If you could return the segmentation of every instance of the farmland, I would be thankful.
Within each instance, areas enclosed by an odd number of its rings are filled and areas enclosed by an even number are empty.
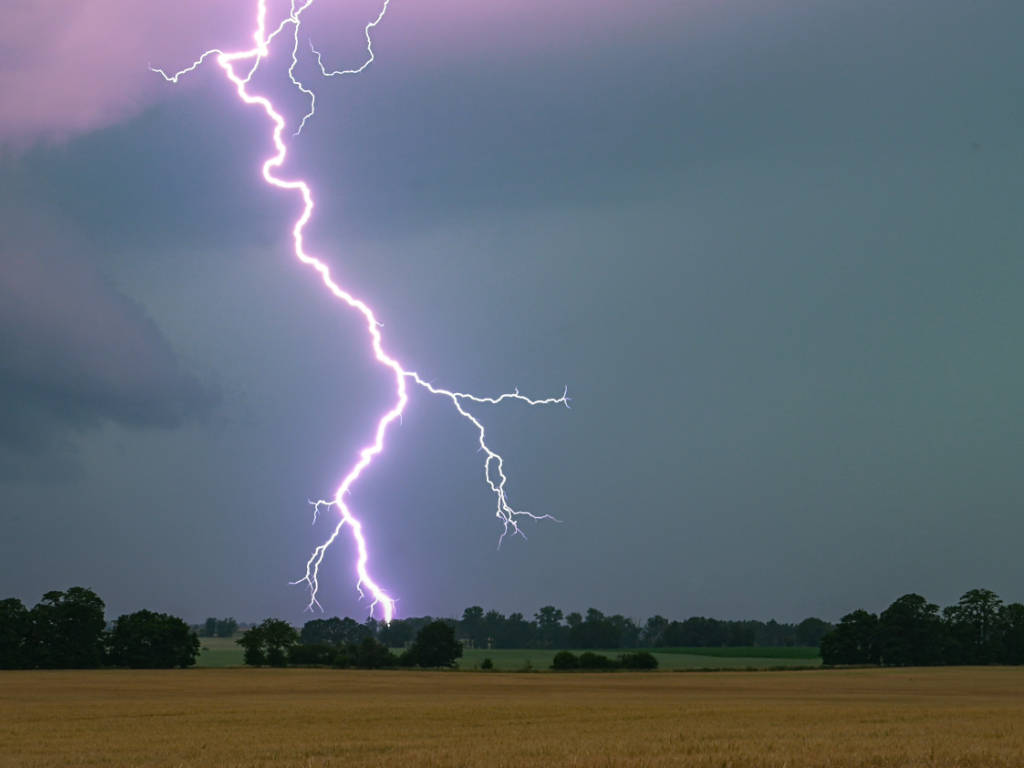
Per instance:
[[[0,673],[0,765],[49,767],[70,765],[365,766],[390,765],[570,765],[779,767],[817,766],[1019,766],[1024,747],[1024,668],[877,669],[782,672],[535,674],[277,669],[202,669],[182,671],[34,671]]]

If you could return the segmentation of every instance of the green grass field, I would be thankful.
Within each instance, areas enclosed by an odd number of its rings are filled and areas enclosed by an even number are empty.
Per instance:
[[[200,654],[197,660],[197,667],[203,667],[220,668],[224,667],[239,666],[243,665],[243,650],[236,642],[238,635],[233,638],[200,638],[201,648]]]
[[[766,647],[748,646],[746,647],[699,647],[659,648],[655,651],[660,654],[678,654],[725,658],[764,659],[785,660],[789,659],[806,661],[821,660],[818,647]]]
[[[738,647],[734,648],[676,648],[654,649],[653,652],[659,663],[659,669],[670,670],[713,669],[763,669],[777,667],[803,667],[820,665],[821,661],[816,648],[784,647]],[[517,671],[526,669],[547,670],[556,651],[535,649],[466,649],[458,665],[460,669],[470,670],[479,668],[485,658],[490,658],[496,670]],[[201,652],[197,662],[197,667],[216,668],[239,666],[243,665],[243,652],[233,638],[201,638]],[[596,651],[610,657],[615,657],[629,649]]]

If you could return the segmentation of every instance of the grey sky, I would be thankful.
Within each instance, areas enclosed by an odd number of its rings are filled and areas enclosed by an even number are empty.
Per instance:
[[[398,1],[377,35],[377,61],[362,77],[319,84],[320,111],[296,147],[293,166],[315,181],[319,205],[310,240],[350,286],[377,306],[389,348],[431,380],[469,391],[571,392],[574,409],[493,408],[481,413],[508,465],[513,502],[565,521],[528,526],[529,539],[495,547],[500,532],[472,432],[441,403],[418,393],[383,458],[352,498],[366,519],[379,578],[399,599],[399,615],[453,614],[470,604],[529,612],[544,604],[646,615],[833,619],[856,606],[876,610],[908,590],[945,604],[976,585],[1020,601],[1021,478],[1024,372],[1019,356],[1024,266],[1021,9],[1015,3],[942,1],[651,3],[628,24],[536,39],[520,55],[489,25],[463,54],[398,46],[435,30],[414,28]],[[47,589],[92,585],[115,613],[145,606],[198,619],[208,614],[302,619],[303,590],[289,585],[327,529],[312,526],[306,499],[330,493],[391,391],[367,354],[362,324],[331,301],[287,253],[292,201],[257,183],[265,129],[209,72],[132,118],[58,144],[10,149],[0,162],[0,393],[0,586],[32,603]],[[359,616],[347,543],[328,554],[321,598],[328,613]]]

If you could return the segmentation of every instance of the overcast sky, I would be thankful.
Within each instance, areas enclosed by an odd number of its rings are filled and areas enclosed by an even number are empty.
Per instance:
[[[506,406],[477,409],[506,465],[513,504],[564,521],[526,525],[528,537],[503,543],[473,432],[443,401],[417,390],[381,457],[349,499],[364,520],[377,578],[398,600],[397,615],[455,615],[471,603],[530,614],[543,604],[645,616],[798,619],[880,608],[907,591],[944,604],[980,585],[1023,601],[1024,381],[1020,337],[1024,322],[1024,47],[1024,5],[1006,0],[714,0],[393,2],[374,34],[376,61],[361,76],[315,82],[319,111],[295,144],[287,172],[311,179],[319,204],[308,242],[347,286],[376,306],[389,350],[437,384],[482,393],[571,394],[573,409]],[[304,620],[305,592],[290,584],[329,529],[327,518],[314,525],[307,499],[330,495],[393,393],[368,352],[362,319],[338,305],[288,252],[295,199],[261,185],[257,170],[269,147],[264,119],[238,103],[214,64],[172,88],[146,66],[185,67],[204,48],[245,44],[252,29],[253,2],[85,0],[57,19],[45,3],[16,2],[0,33],[0,593],[35,603],[44,591],[82,584],[98,590],[112,615],[145,607],[198,620],[208,615]],[[303,28],[334,65],[358,66],[376,2],[318,0]],[[345,536],[325,560],[320,598],[328,615],[366,615],[355,590],[351,548]],[[304,104],[284,90],[279,48],[261,82],[298,120]]]

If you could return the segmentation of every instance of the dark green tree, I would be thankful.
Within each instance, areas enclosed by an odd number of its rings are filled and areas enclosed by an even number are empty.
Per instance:
[[[1001,654],[999,659],[1001,663],[1016,665],[1024,664],[1024,606],[1020,603],[1012,603],[1003,606],[1000,610],[999,619],[1000,644]]]
[[[197,636],[182,619],[166,614],[142,610],[118,618],[107,638],[107,658],[110,665],[134,668],[186,668],[194,665],[199,651],[200,644]]]
[[[505,647],[516,648],[526,648],[535,646],[537,627],[535,623],[525,619],[522,613],[512,613],[506,618],[504,636]]]
[[[816,647],[820,646],[822,638],[833,629],[831,624],[818,618],[813,617],[809,617],[798,624],[795,631],[796,643],[802,646],[812,646]]]
[[[371,636],[367,635],[357,644],[350,644],[346,646],[345,654],[348,658],[350,666],[368,669],[390,668],[396,666],[399,662],[399,658],[392,653],[389,648]]]
[[[878,619],[876,615],[863,610],[856,610],[844,616],[836,627],[822,638],[820,647],[823,663],[830,665],[875,664],[880,663],[877,642]]]
[[[506,620],[503,614],[495,610],[489,610],[484,615],[482,621],[482,628],[484,640],[484,647],[507,648],[511,646],[507,643],[506,633]]]
[[[943,613],[948,628],[946,662],[962,664],[991,664],[1000,658],[1002,636],[999,625],[1002,600],[992,591],[985,589],[973,589],[964,594],[956,605],[948,607]]]
[[[565,628],[562,623],[563,617],[563,612],[555,607],[548,605],[538,610],[535,615],[535,621],[537,626],[536,641],[537,647],[544,648],[555,648],[562,647],[567,638]]]
[[[233,636],[237,630],[238,624],[234,618],[231,617],[223,619],[217,620],[215,627],[216,636],[222,638],[229,638]]]
[[[217,637],[217,626],[218,620],[214,617],[208,617],[205,621],[201,632],[201,636],[206,637]]]
[[[450,623],[441,620],[432,622],[421,629],[407,653],[406,661],[422,667],[450,667],[455,665],[456,659],[462,656],[462,644],[456,640],[454,629]]]
[[[305,623],[300,634],[301,643],[309,645],[324,645],[339,646],[349,642],[355,642],[362,638],[355,636],[346,622],[353,627],[361,627],[355,621],[347,617],[344,621],[336,616],[329,619],[315,619]]]
[[[31,628],[31,621],[30,614],[20,600],[13,598],[0,601],[0,669],[17,669],[29,666],[28,644]]]
[[[878,626],[878,648],[882,663],[888,666],[924,666],[942,663],[945,645],[945,626],[939,616],[938,606],[929,602],[919,594],[910,593],[899,598],[880,614]]]
[[[569,643],[571,647],[588,649],[599,648],[616,648],[621,647],[621,627],[616,625],[616,621],[607,617],[600,611],[593,608],[589,608],[583,621],[569,627]]]
[[[666,645],[664,641],[664,636],[670,622],[666,618],[659,615],[655,615],[647,620],[641,633],[642,643],[647,647],[658,647]]]
[[[287,652],[288,665],[301,665],[324,666],[334,664],[339,650],[336,646],[327,644],[298,644],[290,647]]]
[[[259,625],[246,631],[236,642],[244,648],[244,664],[258,666],[262,665],[279,666],[286,666],[289,649],[299,643],[299,634],[294,627],[282,620],[270,618],[265,620]]]
[[[103,637],[105,626],[104,603],[93,591],[80,587],[71,587],[66,592],[52,591],[44,594],[42,601],[32,609],[28,649],[31,665],[43,668],[93,668],[101,666],[104,658],[104,646]]]
[[[472,606],[465,609],[461,620],[459,623],[459,631],[460,635],[470,639],[477,648],[487,648],[487,634],[484,627],[484,612],[481,606]]]

